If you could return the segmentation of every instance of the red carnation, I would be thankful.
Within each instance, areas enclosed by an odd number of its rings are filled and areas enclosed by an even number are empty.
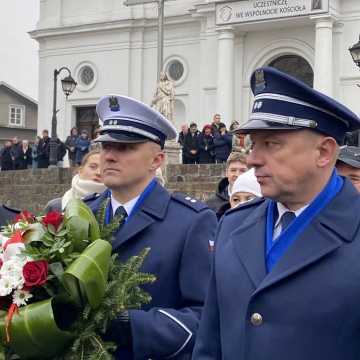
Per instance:
[[[58,229],[63,220],[63,215],[59,212],[55,211],[51,211],[44,217],[42,221],[44,225],[49,225],[49,224],[53,225],[56,230]]]
[[[23,268],[23,274],[25,281],[24,287],[28,289],[29,289],[35,286],[41,286],[47,282],[48,270],[48,264],[46,261],[42,260],[40,261],[33,261],[27,262]]]
[[[35,215],[34,215],[30,212],[27,210],[23,210],[20,214],[16,215],[15,220],[14,218],[14,223],[21,222],[19,221],[24,221],[29,223],[33,223],[35,219]]]

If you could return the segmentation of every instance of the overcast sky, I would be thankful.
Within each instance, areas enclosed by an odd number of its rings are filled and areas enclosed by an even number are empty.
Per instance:
[[[36,41],[30,38],[27,32],[35,29],[39,14],[39,6],[40,0],[0,0],[0,81],[4,81],[31,97],[37,99],[38,93],[38,46]]]

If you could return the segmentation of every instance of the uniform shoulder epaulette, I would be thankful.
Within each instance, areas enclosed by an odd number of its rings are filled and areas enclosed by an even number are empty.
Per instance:
[[[257,197],[252,200],[245,203],[241,204],[234,208],[230,209],[225,212],[225,215],[228,215],[235,212],[240,211],[254,207],[260,204],[264,201],[265,201],[265,198],[262,197],[260,198]]]
[[[91,194],[86,196],[81,200],[85,202],[90,202],[95,200],[99,198],[101,194],[97,193],[93,193]]]
[[[4,209],[13,213],[19,214],[20,212],[21,214],[21,210],[10,207],[4,204],[2,204],[2,205]]]
[[[182,193],[175,193],[171,194],[172,199],[179,203],[180,203],[194,210],[194,211],[199,212],[203,210],[208,208],[208,206],[199,200],[196,199]]]

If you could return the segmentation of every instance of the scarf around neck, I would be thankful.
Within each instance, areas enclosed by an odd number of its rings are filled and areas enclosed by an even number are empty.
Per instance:
[[[79,174],[76,174],[73,178],[71,188],[63,195],[62,200],[62,209],[64,210],[68,202],[72,199],[81,199],[90,194],[95,193],[101,193],[105,191],[106,187],[103,183],[99,183],[91,180],[85,180],[80,178]]]

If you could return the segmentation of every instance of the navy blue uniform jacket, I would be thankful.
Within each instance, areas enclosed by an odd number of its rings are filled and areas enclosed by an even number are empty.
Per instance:
[[[193,355],[194,360],[360,360],[360,196],[349,181],[345,180],[344,186],[334,199],[316,216],[304,232],[300,235],[270,272],[266,275],[264,255],[265,251],[265,231],[267,200],[259,200],[229,212],[224,216],[215,241],[214,269]],[[258,312],[262,317],[262,321],[251,321],[251,315]]]
[[[144,247],[150,247],[151,251],[145,261],[141,270],[155,275],[157,279],[155,283],[143,287],[152,297],[152,301],[140,310],[130,310],[130,319],[133,338],[133,354],[122,348],[117,353],[117,358],[122,360],[135,359],[165,359],[171,356],[175,359],[183,359],[188,358],[192,351],[209,280],[210,272],[209,240],[213,240],[217,224],[216,216],[205,204],[180,195],[171,195],[161,186],[157,184],[140,208],[118,232],[113,243],[113,250],[118,253],[120,261],[125,261],[134,255],[138,255]],[[90,205],[95,213],[106,194],[104,194]]]

